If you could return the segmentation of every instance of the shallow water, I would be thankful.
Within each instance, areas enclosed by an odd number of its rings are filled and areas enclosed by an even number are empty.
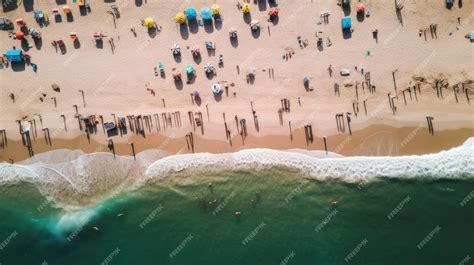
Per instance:
[[[2,265],[40,264],[45,261],[49,264],[194,264],[400,264],[457,264],[474,252],[474,197],[474,179],[470,177],[450,180],[443,179],[431,180],[429,176],[413,179],[375,179],[369,182],[348,183],[337,180],[320,181],[307,179],[296,171],[273,169],[231,171],[190,175],[184,172],[176,176],[149,183],[134,191],[117,194],[108,200],[73,211],[56,208],[32,184],[20,183],[0,187],[0,261]],[[242,212],[239,218],[235,215],[236,211]]]

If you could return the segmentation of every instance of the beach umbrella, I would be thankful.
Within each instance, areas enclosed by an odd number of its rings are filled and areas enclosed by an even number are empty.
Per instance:
[[[219,94],[221,91],[221,86],[218,84],[216,83],[212,85],[211,89],[214,94]]]
[[[310,78],[309,80],[309,77],[304,77],[304,79],[303,79],[305,83],[309,82]]]
[[[345,16],[347,17],[343,17],[341,21],[342,21],[342,28],[345,29],[350,29],[351,27],[351,17]]]
[[[214,67],[211,63],[206,63],[206,66],[205,64],[204,68],[206,72],[206,73],[210,73],[213,72],[215,68]]]
[[[188,20],[192,20],[196,19],[197,13],[195,9],[191,7],[189,8],[187,8],[185,13],[186,17]]]
[[[242,11],[245,15],[246,14],[250,12],[250,4],[246,3],[242,6]]]
[[[233,27],[231,27],[229,31],[229,34],[231,38],[233,38],[237,37],[237,30]]]
[[[71,39],[72,40],[76,40],[77,38],[77,33],[75,32],[70,32],[69,35]]]
[[[258,30],[260,26],[259,23],[260,22],[256,20],[252,20],[250,24],[251,29],[254,30]]]
[[[20,31],[17,31],[15,35],[16,39],[18,40],[22,40],[24,37],[24,33]]]
[[[219,14],[220,8],[217,4],[214,4],[211,6],[212,14],[215,15]]]
[[[365,12],[365,8],[364,4],[359,2],[356,7],[357,14],[358,13],[363,13]]]
[[[205,20],[210,20],[212,19],[212,15],[211,10],[210,8],[201,8],[200,10],[202,19]]]
[[[69,6],[65,5],[63,7],[63,12],[66,14],[71,13],[71,8]]]
[[[274,17],[278,16],[279,10],[277,7],[274,7],[270,8],[270,9],[268,13],[270,17]]]
[[[186,17],[184,13],[182,12],[178,13],[177,13],[175,17],[175,21],[180,24],[184,24],[186,21]]]
[[[186,73],[189,75],[194,74],[195,70],[194,67],[189,65],[189,66],[186,67]]]
[[[173,67],[172,74],[174,79],[176,80],[180,80],[181,78],[181,73],[178,69],[174,68]]]
[[[143,25],[148,28],[150,28],[154,27],[155,22],[154,19],[150,18],[145,18],[143,21]]]
[[[193,56],[196,56],[200,54],[200,49],[198,45],[196,45],[191,48],[191,52]]]
[[[174,44],[171,49],[171,50],[174,56],[175,55],[179,55],[180,53],[180,49],[179,45],[175,44]]]
[[[200,96],[199,92],[198,91],[194,91],[193,94],[193,95],[195,98],[199,98]]]

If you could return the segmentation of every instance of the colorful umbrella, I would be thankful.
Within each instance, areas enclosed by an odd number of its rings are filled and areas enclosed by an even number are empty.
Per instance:
[[[200,95],[198,91],[194,91],[193,94],[195,98],[199,98],[200,96]]]
[[[177,13],[175,17],[175,21],[180,24],[182,24],[186,22],[186,17],[184,13],[182,12],[178,13]]]
[[[179,55],[180,53],[180,49],[179,45],[175,44],[174,44],[171,49],[171,50],[174,56],[175,55]]]
[[[196,56],[200,54],[200,50],[199,46],[196,45],[191,48],[191,52],[193,56]]]
[[[143,25],[148,28],[152,28],[153,27],[155,23],[154,19],[150,18],[145,18],[143,21]]]
[[[194,74],[195,70],[193,66],[187,66],[186,69],[186,73],[189,74],[189,75]]]
[[[18,40],[22,40],[24,37],[24,33],[20,31],[17,31],[15,35],[16,39]]]
[[[220,8],[217,4],[213,4],[211,8],[213,16],[214,15],[215,15],[219,14]]]
[[[204,68],[206,72],[206,73],[210,73],[214,71],[215,69],[215,67],[210,63],[206,63],[205,67]]]
[[[279,10],[277,7],[274,7],[270,8],[270,9],[268,13],[270,17],[274,17],[278,16]]]
[[[359,2],[356,7],[357,14],[358,13],[363,13],[365,12],[365,8],[364,4]]]
[[[186,17],[188,20],[192,20],[196,19],[197,13],[195,9],[191,7],[192,8],[187,8],[185,13]]]
[[[242,6],[242,12],[245,14],[250,12],[250,4],[246,3]]]
[[[200,10],[202,19],[205,20],[210,20],[212,19],[212,15],[211,10],[210,8],[201,8]]]
[[[176,80],[180,80],[181,78],[181,72],[175,68],[173,68],[172,73],[174,79]]]

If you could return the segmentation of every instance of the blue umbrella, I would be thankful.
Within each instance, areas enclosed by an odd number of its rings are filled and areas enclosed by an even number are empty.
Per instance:
[[[212,18],[212,13],[210,8],[201,8],[200,10],[202,19],[205,20],[211,20]]]
[[[309,82],[309,77],[304,77],[304,82]]]
[[[195,9],[191,7],[192,8],[187,8],[185,13],[186,17],[188,20],[192,20],[196,19],[197,13]]]

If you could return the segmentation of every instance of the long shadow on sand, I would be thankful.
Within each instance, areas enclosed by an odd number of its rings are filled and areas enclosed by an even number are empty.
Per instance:
[[[343,6],[342,8],[345,16],[350,16],[351,12],[351,8],[350,4],[348,5],[343,5]]]
[[[259,11],[265,11],[267,8],[267,0],[258,0],[258,7]]]
[[[200,64],[202,60],[202,57],[200,53],[195,56],[193,56],[193,59],[196,64]]]
[[[252,37],[255,38],[259,38],[261,31],[260,27],[259,29],[250,31],[252,32]]]
[[[138,8],[139,7],[143,5],[143,1],[141,0],[135,0],[135,4]]]
[[[81,46],[80,40],[77,38],[76,38],[73,43],[73,45],[75,49],[79,49]]]
[[[26,12],[30,12],[34,10],[34,0],[23,0],[23,4],[25,11]],[[7,2],[6,0],[4,1],[1,2]]]
[[[230,38],[230,40],[232,47],[237,48],[239,44],[238,37],[233,37],[235,38]]]
[[[26,68],[26,62],[24,61],[20,62],[11,62],[11,67],[13,71],[17,72],[24,71]]]
[[[246,13],[244,14],[243,15],[243,19],[245,23],[250,24],[250,23],[252,19],[252,17],[250,13]]]
[[[343,38],[344,39],[350,39],[352,36],[352,30],[350,29],[344,29],[342,30]]]
[[[214,28],[212,20],[204,20],[203,23],[205,32],[208,33],[212,33],[214,30]]]
[[[189,21],[188,20],[188,24],[190,33],[194,34],[198,33],[199,29],[199,26],[196,19],[194,19]]]
[[[179,29],[181,37],[185,40],[189,38],[189,34],[188,27],[186,24],[181,24],[180,26],[179,24]]]
[[[361,12],[357,13],[357,19],[359,22],[363,22],[365,18],[365,14],[364,12]]]
[[[176,80],[174,81],[176,89],[178,90],[182,90],[183,88],[183,81],[181,80]]]
[[[33,39],[35,47],[37,50],[41,50],[43,43],[42,38],[35,38]]]

